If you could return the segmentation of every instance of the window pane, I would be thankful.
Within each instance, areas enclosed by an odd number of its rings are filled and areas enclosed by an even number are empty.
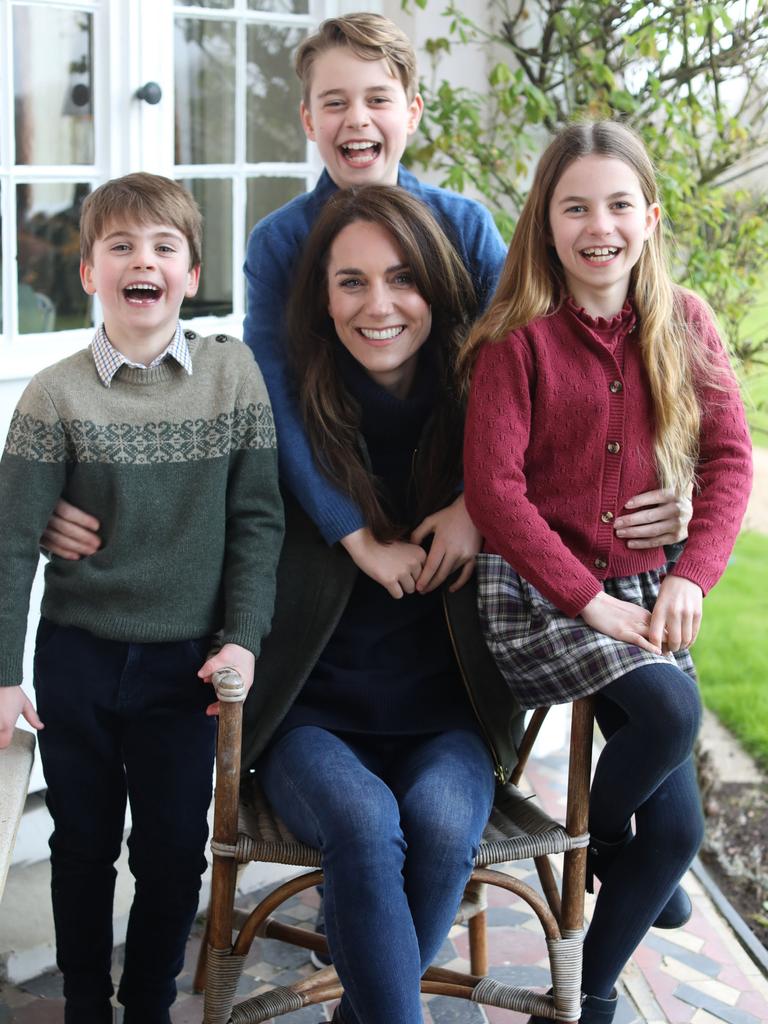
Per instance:
[[[3,271],[2,224],[2,209],[0,204],[0,335],[3,331]]]
[[[304,14],[309,12],[308,0],[248,0],[248,6],[250,10],[271,11],[282,13],[289,13]]]
[[[92,95],[92,15],[78,11],[60,9],[47,5],[38,7],[27,6],[14,8],[13,28],[14,84],[16,159],[17,164],[89,164],[94,158]]]
[[[189,18],[180,18],[176,20],[175,36],[176,150],[175,163],[180,164],[229,163],[234,162],[235,124],[235,26],[233,22],[211,22]]]
[[[255,224],[268,214],[283,205],[296,196],[306,191],[306,183],[304,178],[273,177],[259,177],[248,179],[246,186],[246,238]],[[247,306],[247,289],[245,299]]]
[[[226,315],[232,312],[233,265],[232,260],[232,181],[225,179],[197,179],[182,181],[183,185],[191,191],[199,205],[204,219],[202,257],[202,269],[199,288],[196,296],[185,300],[181,308],[181,318],[186,319],[207,315]]]
[[[86,327],[91,324],[90,299],[82,290],[79,274],[79,217],[81,203],[91,188],[87,183],[63,183],[25,184],[17,185],[18,237],[18,308],[20,333],[45,332]]]
[[[248,27],[247,68],[247,131],[246,158],[248,162],[303,161],[306,156],[306,140],[299,120],[300,84],[293,68],[292,53],[305,35],[304,29],[252,25]]]
[[[246,187],[246,238],[255,224],[269,213],[283,205],[291,199],[306,191],[306,183],[304,178],[286,177],[259,177],[248,179]]]
[[[201,7],[213,9],[228,9],[233,7],[234,0],[174,0],[178,5],[182,6]]]

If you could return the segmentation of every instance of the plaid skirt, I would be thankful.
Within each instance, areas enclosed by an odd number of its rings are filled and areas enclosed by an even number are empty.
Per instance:
[[[612,681],[643,665],[664,664],[675,666],[695,679],[697,675],[688,649],[664,655],[658,655],[600,633],[586,624],[581,617],[571,618],[559,610],[534,587],[521,577],[498,555],[481,553],[477,559],[478,597],[479,613],[487,645],[516,699],[523,708],[536,708],[572,701],[599,691]],[[667,567],[630,576],[605,579],[604,590],[611,596],[652,610]]]

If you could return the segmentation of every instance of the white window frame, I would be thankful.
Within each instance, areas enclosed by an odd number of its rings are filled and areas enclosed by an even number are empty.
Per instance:
[[[323,169],[314,145],[308,144],[303,163],[262,162],[253,164],[245,163],[244,56],[236,62],[236,134],[234,163],[218,165],[173,165],[174,125],[174,21],[177,15],[212,20],[236,20],[241,56],[245,51],[245,31],[248,24],[313,27],[323,19],[356,10],[381,10],[382,3],[353,0],[309,0],[309,14],[301,15],[247,10],[247,0],[234,0],[232,7],[222,10],[185,5],[171,0],[0,0],[0,61],[5,69],[12,68],[13,8],[24,5],[88,11],[93,15],[93,86],[95,117],[94,164],[61,166],[14,166],[14,81],[7,71],[0,76],[0,208],[2,223],[4,317],[0,345],[0,382],[25,380],[44,367],[89,344],[93,328],[21,335],[17,329],[17,299],[15,194],[18,183],[85,181],[95,186],[109,178],[136,170],[146,170],[178,178],[228,178],[233,184],[232,264],[233,268],[233,313],[225,317],[200,317],[190,323],[204,333],[220,329],[240,336],[245,304],[245,287],[241,272],[247,235],[238,221],[238,211],[245,211],[247,178],[254,176],[297,177],[310,189]],[[154,107],[136,98],[137,90],[148,81],[156,81],[162,89],[163,100]]]

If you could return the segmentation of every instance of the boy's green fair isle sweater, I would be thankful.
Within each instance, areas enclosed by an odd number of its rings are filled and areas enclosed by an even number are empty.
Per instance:
[[[247,346],[222,334],[202,339],[189,330],[186,335],[194,370],[191,376],[172,358],[151,369],[121,367],[108,388],[98,378],[90,347],[39,373],[28,385],[13,415],[0,470],[0,685],[19,685],[30,589],[39,556],[39,538],[60,495],[100,519],[102,546],[96,554],[75,562],[53,557],[46,568],[42,614],[56,623],[81,627],[100,637],[131,642],[171,641],[201,637],[223,628],[223,642],[235,642],[257,654],[273,611],[275,571],[282,541],[283,517],[277,479],[276,442],[271,409],[263,380]]]

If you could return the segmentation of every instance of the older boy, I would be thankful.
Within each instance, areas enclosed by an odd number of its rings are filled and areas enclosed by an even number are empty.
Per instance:
[[[256,225],[249,239],[245,269],[248,291],[244,338],[257,356],[270,388],[280,443],[280,478],[296,496],[330,545],[339,540],[360,568],[394,593],[437,587],[453,570],[475,555],[479,539],[464,510],[462,497],[435,518],[435,532],[428,560],[421,548],[413,548],[420,571],[393,561],[391,547],[375,542],[356,504],[330,484],[313,460],[290,381],[281,326],[293,271],[305,239],[326,199],[339,188],[371,183],[398,184],[428,204],[455,245],[472,277],[483,307],[494,289],[506,250],[489,212],[475,200],[421,182],[398,164],[410,135],[417,129],[423,109],[414,50],[407,36],[391,21],[374,13],[357,13],[325,21],[297,50],[294,63],[304,91],[299,113],[307,137],[316,143],[325,168],[314,190],[289,202]],[[423,536],[411,538],[418,544]]]
[[[197,907],[207,829],[215,735],[210,674],[229,663],[250,683],[255,659],[270,623],[282,527],[273,420],[265,386],[248,348],[223,334],[205,338],[180,328],[180,303],[198,289],[202,219],[193,199],[178,183],[154,175],[134,174],[102,185],[84,202],[81,221],[81,279],[86,292],[98,295],[105,316],[91,346],[33,377],[14,414],[0,470],[0,745],[6,745],[19,712],[40,730],[40,745],[54,830],[51,840],[52,888],[58,964],[64,975],[65,1019],[70,1024],[111,1022],[112,909],[116,859],[120,850],[127,797],[131,805],[130,866],[136,882],[118,998],[125,1004],[125,1024],[167,1024],[189,929]],[[89,559],[48,563],[35,659],[35,686],[40,720],[19,687],[27,609],[41,531],[60,495],[96,514],[103,525],[101,549]],[[208,658],[211,635],[221,629],[222,648]]]

